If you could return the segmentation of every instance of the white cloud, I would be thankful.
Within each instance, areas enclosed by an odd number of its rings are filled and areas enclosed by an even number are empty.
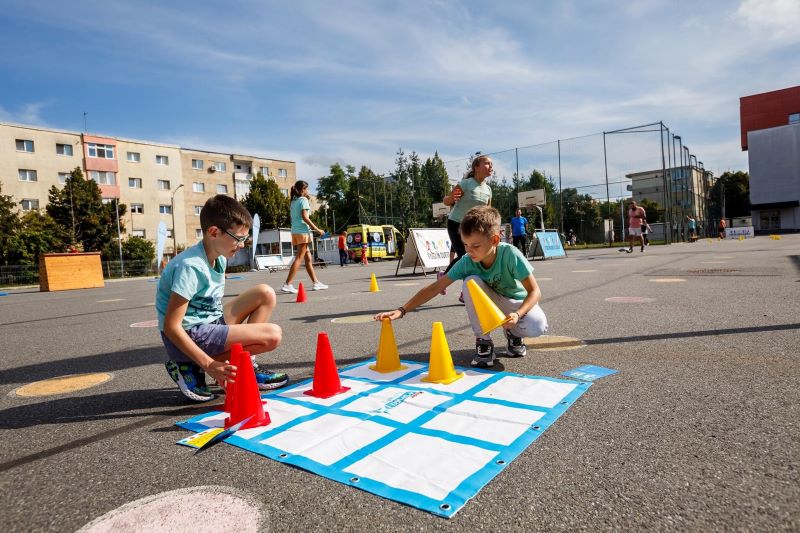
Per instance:
[[[774,42],[785,44],[800,42],[800,34],[797,27],[800,20],[800,2],[796,0],[744,0],[736,12],[737,16],[754,31],[758,32],[759,36]]]

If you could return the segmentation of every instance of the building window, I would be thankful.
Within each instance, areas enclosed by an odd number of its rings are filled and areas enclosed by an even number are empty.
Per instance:
[[[224,162],[215,162],[214,164],[214,168],[216,171],[220,171],[222,172],[226,171],[226,163]]]
[[[760,210],[760,230],[776,230],[781,228],[780,221],[780,209],[775,209],[771,210]]]
[[[267,167],[260,167],[260,173],[265,177],[269,177],[269,168]]]
[[[58,175],[58,180],[59,184],[65,184],[67,179],[71,177],[71,173],[67,172],[59,172]]]
[[[791,113],[793,114],[789,114],[789,124],[796,124],[800,123],[800,113]]]
[[[56,151],[58,155],[69,156],[73,156],[73,149],[72,145],[68,144],[64,144],[56,143]]]
[[[144,204],[138,203],[134,203],[130,204],[130,212],[133,214],[143,214],[144,212]]]
[[[141,162],[140,161],[140,153],[138,152],[127,152],[127,161],[137,163]]]
[[[198,228],[196,229],[195,230],[195,238],[199,240],[203,238],[203,233],[202,229]]]
[[[195,215],[198,216],[202,213],[201,212],[203,206],[195,206]]]
[[[23,199],[20,203],[23,211],[39,210],[39,199]]]
[[[36,170],[24,169],[18,169],[19,182],[20,181],[34,182],[38,181],[37,174]]]
[[[146,230],[144,229],[132,229],[131,232],[131,236],[137,237],[146,238]]]
[[[169,160],[168,156],[162,155],[156,155],[156,164],[161,165],[169,165]]]
[[[90,171],[89,173],[90,179],[101,185],[115,185],[116,183],[115,176],[113,172],[103,171]]]
[[[192,159],[192,169],[198,170],[202,170],[204,167],[204,161],[199,159]]]
[[[242,198],[247,195],[250,191],[250,182],[244,181],[239,181],[237,180],[235,184],[235,190],[237,197]]]
[[[16,139],[16,150],[20,152],[27,152],[34,153],[34,141],[30,140],[26,140]]]
[[[168,205],[162,204],[160,205],[159,206],[159,213],[163,215],[168,215],[172,214],[172,209],[171,205]]]
[[[129,187],[129,188],[142,189],[143,187],[143,182],[142,178],[135,178],[129,177],[128,181]]]
[[[173,236],[173,230],[170,228],[168,228],[167,231],[167,238],[171,239]]]
[[[280,191],[284,196],[288,198],[289,196],[289,190],[287,189],[280,189]]]
[[[217,194],[226,194],[228,193],[228,189],[227,185],[223,184],[219,184],[216,186],[216,190]]]
[[[93,143],[88,143],[88,153],[89,157],[97,158],[114,159],[114,146],[110,145]]]
[[[279,176],[280,177],[284,178],[287,177],[287,169],[284,169],[282,168],[278,170]]]
[[[168,180],[163,180],[159,179],[158,181],[157,179],[157,185],[159,190],[170,190],[170,181]]]
[[[204,183],[195,182],[194,184],[193,182],[193,192],[198,193],[203,193],[205,192],[205,188]]]

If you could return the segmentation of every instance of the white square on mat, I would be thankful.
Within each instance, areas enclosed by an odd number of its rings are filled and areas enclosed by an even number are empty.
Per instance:
[[[453,442],[440,438],[411,433],[405,435],[353,464],[344,470],[361,477],[378,481],[390,486],[422,494],[438,501],[442,500],[466,479],[482,468],[497,455],[497,452],[470,445]]]
[[[540,419],[546,413],[534,410],[510,407],[501,405],[466,400],[449,408],[426,423],[421,427],[445,431],[454,434],[504,445],[509,445],[521,435],[529,430],[530,426]]]
[[[270,424],[266,426],[242,430],[235,432],[237,436],[247,439],[251,439],[262,433],[278,428],[292,421],[297,418],[311,414],[315,411],[303,406],[291,404],[270,398],[264,406],[270,418]]]
[[[424,366],[419,364],[400,363],[408,368],[393,372],[385,373],[381,373],[368,368],[376,362],[371,360],[369,363],[341,372],[339,376],[345,376],[370,379],[372,381],[379,382],[394,381],[402,376],[415,371]]]
[[[452,399],[448,396],[433,394],[426,391],[412,391],[395,387],[385,387],[345,405],[341,409],[367,414],[386,417],[399,422],[407,423],[428,412],[433,408]]]
[[[544,379],[510,376],[502,378],[475,394],[476,397],[484,397],[498,399],[528,405],[552,408],[576,388],[576,383],[557,382]]]
[[[377,423],[356,418],[332,414],[326,414],[317,418],[303,422],[261,442],[295,455],[301,455],[324,465],[330,465],[350,454],[381,438],[394,429]]]
[[[478,372],[467,370],[466,371],[456,368],[456,372],[463,372],[464,376],[449,384],[440,384],[424,382],[421,379],[427,377],[427,373],[419,374],[402,382],[402,384],[409,386],[432,389],[455,394],[460,394],[470,389],[476,385],[494,376],[494,374]]]
[[[333,396],[329,398],[319,398],[305,394],[305,391],[310,391],[313,387],[313,381],[303,384],[282,392],[277,395],[280,397],[291,398],[297,400],[324,406],[330,406],[337,403],[358,393],[370,390],[378,386],[361,381],[348,379],[340,379],[341,385],[345,387],[350,387],[350,390],[344,392]]]

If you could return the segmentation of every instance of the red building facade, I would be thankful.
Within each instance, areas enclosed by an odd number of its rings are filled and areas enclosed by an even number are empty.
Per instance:
[[[740,99],[741,144],[744,151],[748,150],[747,133],[751,131],[761,130],[785,125],[800,122],[800,86],[788,88],[742,97]]]

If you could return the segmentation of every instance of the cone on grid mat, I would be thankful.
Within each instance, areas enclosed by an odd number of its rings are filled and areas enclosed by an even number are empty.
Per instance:
[[[387,318],[382,319],[381,331],[376,358],[376,364],[368,366],[370,369],[381,373],[388,373],[406,369],[407,367],[401,364],[392,325],[392,321]]]
[[[476,283],[474,279],[467,280],[467,287],[477,316],[483,333],[485,335],[506,323],[509,319],[491,299],[481,287]]]
[[[307,298],[305,289],[302,282],[300,282],[298,286],[297,296],[296,301],[296,303],[302,303],[306,302]]]
[[[248,418],[252,417],[241,429],[246,429],[265,426],[270,424],[271,420],[263,405],[249,352],[237,350],[235,357],[231,357],[231,363],[237,367],[236,380],[230,398],[226,398],[226,407],[230,408],[229,415],[224,422],[226,428],[236,424]]]
[[[445,335],[442,322],[434,322],[433,325],[429,366],[429,373],[421,380],[424,382],[442,384],[449,384],[463,377],[464,373],[456,373],[453,361]]]
[[[223,409],[230,417],[233,398],[234,396],[235,382],[226,381],[224,385],[225,393],[225,400]],[[236,365],[232,362],[239,359],[239,355],[243,350],[242,344],[238,343],[231,344],[229,363]]]
[[[328,336],[326,332],[319,332],[318,337],[312,389],[304,392],[304,394],[324,399],[350,390],[350,388],[342,386],[336,365],[333,353]]]

